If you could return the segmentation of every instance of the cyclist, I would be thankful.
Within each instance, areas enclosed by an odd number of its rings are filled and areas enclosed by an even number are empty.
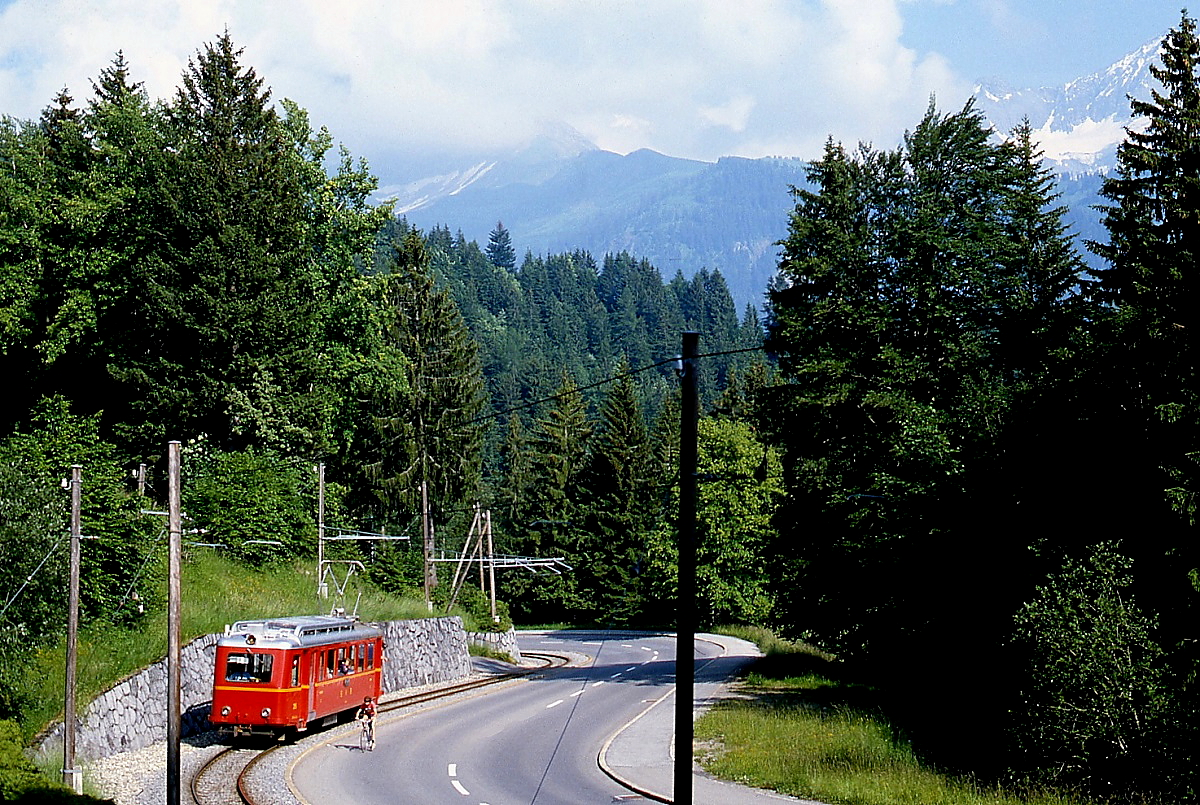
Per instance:
[[[355,719],[361,723],[362,728],[367,740],[367,747],[368,751],[373,750],[375,742],[374,735],[374,723],[376,712],[376,706],[371,696],[367,696],[355,715]]]

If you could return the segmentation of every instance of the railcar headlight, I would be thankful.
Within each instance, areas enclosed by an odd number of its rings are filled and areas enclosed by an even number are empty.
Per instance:
[[[230,714],[231,710],[230,706],[226,705],[221,710],[221,716],[227,716]]]
[[[269,717],[271,712],[270,707],[266,708],[263,708],[261,712],[261,717],[265,719]]]

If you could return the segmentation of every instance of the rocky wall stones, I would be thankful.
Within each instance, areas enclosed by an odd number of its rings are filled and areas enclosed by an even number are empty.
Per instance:
[[[77,723],[76,746],[79,759],[95,759],[145,747],[166,738],[167,700],[167,671],[165,658],[110,688],[93,700]],[[385,638],[384,692],[465,678],[472,673],[466,635],[459,617],[451,617],[378,623]],[[195,639],[181,648],[181,686],[182,732],[185,736],[209,729],[208,716],[212,693],[215,646],[221,635],[211,634]],[[42,752],[61,751],[63,726],[57,723],[37,744]]]
[[[495,652],[508,655],[518,665],[522,659],[516,636],[515,630],[510,627],[506,632],[467,632],[467,639],[470,644]]]

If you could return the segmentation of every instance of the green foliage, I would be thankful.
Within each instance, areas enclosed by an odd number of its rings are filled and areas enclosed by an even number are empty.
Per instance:
[[[197,541],[221,545],[222,552],[256,566],[274,561],[314,555],[316,543],[315,512],[315,477],[311,467],[270,454],[252,450],[229,452],[213,449],[202,441],[186,445],[183,462],[183,508],[190,518],[189,526],[198,529]]]
[[[773,518],[778,500],[783,493],[782,470],[778,454],[762,443],[750,425],[727,420],[705,419],[699,423],[700,454],[698,472],[702,480],[698,496],[699,550],[697,558],[698,611],[702,624],[728,623],[765,624],[771,616],[772,598],[768,592],[770,546],[775,543]]]
[[[635,387],[627,371],[611,387],[600,412],[600,424],[589,444],[589,453],[581,474],[575,509],[578,522],[575,569],[581,587],[589,591],[583,617],[590,622],[623,627],[643,621],[656,604],[648,594],[651,567],[646,542],[657,518],[663,480],[657,471],[651,442],[636,396]]]
[[[13,721],[0,720],[0,802],[32,804],[39,803],[76,803],[82,805],[89,803],[112,803],[112,800],[102,800],[89,796],[77,795],[65,786],[47,779],[23,752],[20,729]]]
[[[564,376],[551,408],[537,423],[528,440],[528,450],[520,452],[521,460],[510,455],[506,483],[511,501],[507,519],[509,535],[500,547],[521,555],[563,559],[572,566],[578,561],[576,492],[586,456],[587,441],[592,433],[582,396],[569,376]],[[530,575],[510,573],[501,579],[506,597],[511,601],[517,618],[523,622],[561,622],[576,614],[582,605],[579,578],[574,573]],[[517,449],[525,441],[514,436]]]
[[[1114,330],[1105,345],[1107,366],[1116,368],[1112,393],[1140,419],[1141,438],[1126,450],[1125,463],[1134,464],[1157,488],[1158,496],[1192,528],[1196,525],[1200,487],[1200,396],[1195,379],[1200,346],[1195,327],[1187,324],[1200,301],[1200,277],[1196,269],[1200,246],[1195,217],[1200,206],[1200,46],[1195,19],[1182,14],[1180,24],[1165,37],[1160,64],[1150,68],[1162,87],[1147,100],[1133,99],[1131,113],[1148,121],[1145,130],[1131,130],[1118,151],[1115,175],[1106,179],[1101,193],[1111,204],[1101,207],[1110,241],[1088,245],[1109,264],[1099,273],[1098,296],[1115,310]],[[1182,554],[1181,569],[1185,572],[1200,566],[1200,554],[1183,544],[1171,546]]]
[[[82,418],[72,415],[64,399],[43,401],[28,432],[14,434],[0,444],[0,543],[12,559],[5,597],[6,602],[29,575],[34,577],[4,617],[4,623],[31,637],[57,632],[65,626],[65,583],[70,496],[61,488],[60,479],[70,478],[70,465],[82,465],[81,531],[88,539],[82,543],[80,585],[82,618],[116,620],[138,616],[137,601],[153,600],[153,574],[144,574],[145,559],[153,552],[157,527],[151,519],[139,514],[145,502],[129,492],[113,446],[99,439],[97,417]],[[44,558],[46,563],[35,573]]]
[[[489,235],[489,242],[486,250],[486,254],[490,262],[497,268],[511,271],[515,268],[516,256],[511,241],[511,235],[504,227],[502,222],[497,222],[496,226]]]
[[[781,381],[763,390],[758,411],[769,439],[781,444],[788,492],[779,510],[772,568],[777,624],[873,669],[914,712],[897,714],[919,727],[912,738],[942,762],[998,775],[1005,750],[1000,737],[1014,689],[1008,663],[1020,666],[1020,656],[1004,651],[1012,616],[1034,582],[1030,546],[1063,540],[1058,515],[1030,518],[1025,511],[1060,511],[1061,478],[1091,471],[1071,451],[1080,422],[1078,401],[1068,391],[1088,309],[1074,292],[1082,267],[1066,233],[1052,183],[1025,125],[999,143],[970,102],[960,112],[942,115],[932,107],[896,150],[847,149],[831,141],[810,170],[812,189],[798,189],[772,301],[769,345],[779,357]],[[954,739],[962,720],[956,703],[972,698],[976,683],[996,691],[974,709],[982,739],[968,744]],[[937,658],[931,670],[894,662],[915,645],[930,646]]]
[[[1025,763],[1057,784],[1085,784],[1094,794],[1126,789],[1131,780],[1154,767],[1153,758],[1161,748],[1153,736],[1160,727],[1165,701],[1162,651],[1153,640],[1154,620],[1138,609],[1129,593],[1131,561],[1119,554],[1115,544],[1100,544],[1082,561],[1070,560],[1024,606],[1016,619],[1016,640],[1023,645],[1029,664],[1015,730]]]
[[[407,388],[412,392],[402,401],[394,397],[375,400],[372,411],[378,447],[368,469],[376,482],[385,517],[395,518],[404,512],[420,511],[421,484],[427,485],[429,498],[440,508],[453,508],[469,499],[479,482],[482,424],[477,420],[484,404],[477,350],[450,295],[436,288],[430,271],[428,250],[419,233],[410,230],[397,245],[392,273],[381,279],[381,305],[386,314],[386,343],[407,360]]]

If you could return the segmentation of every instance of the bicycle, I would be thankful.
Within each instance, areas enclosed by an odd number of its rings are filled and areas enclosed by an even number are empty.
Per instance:
[[[358,718],[361,724],[360,737],[360,751],[373,751],[375,743],[373,718]]]

